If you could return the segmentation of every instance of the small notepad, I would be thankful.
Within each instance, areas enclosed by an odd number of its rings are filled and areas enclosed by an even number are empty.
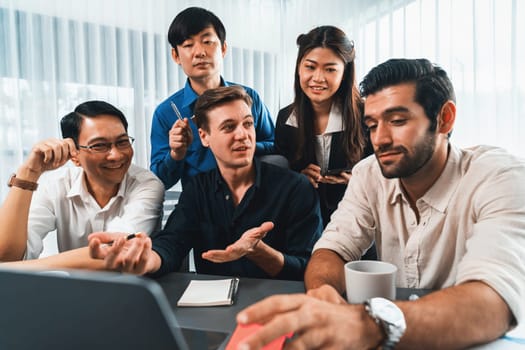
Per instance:
[[[226,350],[236,350],[240,342],[249,336],[254,333],[263,326],[259,324],[239,325],[238,324],[236,328],[229,341],[226,347]],[[261,349],[266,350],[280,350],[284,347],[286,340],[293,336],[293,332],[291,332],[275,339]]]
[[[177,306],[209,306],[232,305],[234,302],[239,280],[238,278],[228,278],[230,279],[212,280],[192,280],[177,303]]]

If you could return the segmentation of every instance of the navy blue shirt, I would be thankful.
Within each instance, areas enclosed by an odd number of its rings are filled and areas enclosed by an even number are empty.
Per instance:
[[[155,276],[178,270],[191,248],[194,249],[196,271],[200,273],[261,278],[272,278],[267,273],[246,257],[228,263],[215,263],[201,258],[202,253],[211,249],[224,249],[239,239],[244,232],[267,221],[273,221],[274,229],[268,233],[262,241],[284,254],[284,266],[278,275],[273,277],[280,279],[302,280],[314,244],[322,233],[322,223],[317,195],[314,188],[303,175],[255,159],[256,178],[254,183],[246,192],[238,206],[234,206],[232,196],[218,169],[196,175],[185,186],[175,209],[170,216],[164,229],[153,235],[153,250],[159,254],[163,262]]]

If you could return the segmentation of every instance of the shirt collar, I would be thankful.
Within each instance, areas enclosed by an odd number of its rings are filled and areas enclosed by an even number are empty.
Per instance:
[[[193,89],[191,86],[189,78],[187,78],[186,83],[183,90],[184,91],[183,96],[182,107],[185,108],[190,108],[195,102],[199,96]],[[228,82],[224,81],[223,77],[221,75],[220,80],[220,86],[227,86],[231,85]]]
[[[328,123],[325,132],[325,134],[334,133],[343,131],[343,122],[342,113],[339,107],[334,104],[332,104],[329,115]]]
[[[324,134],[328,134],[343,131],[342,113],[339,107],[334,104],[332,104],[329,115],[328,123]],[[293,109],[286,121],[285,124],[296,128],[298,127],[297,116]]]
[[[84,174],[85,174],[83,168],[82,171],[77,172],[76,176],[73,181],[71,187],[66,196],[67,198],[80,197],[83,201],[87,200],[87,198],[92,197],[87,188],[87,185]],[[117,198],[119,197],[124,198],[125,196],[129,173],[126,173],[120,185],[117,194],[112,198]]]
[[[218,168],[218,167],[213,170],[215,179],[214,178],[215,188],[215,192],[221,191],[224,187],[225,186],[227,186],[226,183],[222,177]],[[260,187],[261,179],[261,165],[260,160],[256,157],[254,157],[253,162],[253,163],[255,167],[255,179],[253,187],[254,185],[257,189],[258,188]]]
[[[253,161],[255,168],[255,180],[254,185],[256,188],[260,188],[261,182],[261,176],[262,178],[261,171],[261,161],[256,157],[254,157]]]
[[[225,185],[225,182],[222,177],[218,168],[217,166],[213,171],[213,175],[214,179],[213,183],[215,184],[215,192],[218,192],[222,190],[224,185]]]
[[[288,117],[285,123],[285,125],[291,126],[297,128],[298,128],[297,115],[296,117],[295,109],[292,109],[292,111]]]
[[[84,171],[82,170],[78,172],[77,172],[70,188],[67,194],[67,198],[79,197],[84,198],[91,196],[91,195],[87,189],[84,178]]]
[[[451,198],[459,184],[459,179],[461,176],[460,160],[461,156],[459,149],[449,144],[449,152],[446,164],[440,176],[421,198],[426,203],[442,213],[446,212],[446,209]],[[399,179],[392,179],[393,188],[389,202],[393,205],[400,198],[406,199]]]
[[[122,180],[122,181],[119,185],[119,189],[115,197],[119,197],[124,198],[126,193],[126,191],[129,175],[129,169]]]
[[[393,205],[399,200],[404,200],[405,196],[399,179],[392,179],[388,180],[391,183],[392,187],[392,189],[389,201],[390,204]]]
[[[449,152],[446,165],[443,171],[432,187],[425,193],[422,199],[431,206],[443,213],[445,212],[449,202],[459,185],[461,176],[461,151],[457,148],[449,144]]]

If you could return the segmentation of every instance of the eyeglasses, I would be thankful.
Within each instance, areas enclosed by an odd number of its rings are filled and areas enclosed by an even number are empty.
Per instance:
[[[105,153],[110,152],[113,145],[119,150],[124,150],[129,149],[132,145],[135,139],[129,135],[128,137],[120,139],[114,142],[108,142],[102,143],[102,142],[91,145],[78,145],[79,148],[85,149],[95,153]]]

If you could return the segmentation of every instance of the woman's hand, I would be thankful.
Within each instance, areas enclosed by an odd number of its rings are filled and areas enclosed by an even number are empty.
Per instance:
[[[301,173],[305,175],[313,186],[314,188],[318,188],[318,183],[322,177],[320,171],[321,173],[321,169],[318,165],[314,164],[309,164],[305,169],[301,170]]]
[[[352,174],[348,172],[343,171],[337,175],[328,175],[320,177],[319,182],[330,184],[348,184],[349,181],[352,175]]]

